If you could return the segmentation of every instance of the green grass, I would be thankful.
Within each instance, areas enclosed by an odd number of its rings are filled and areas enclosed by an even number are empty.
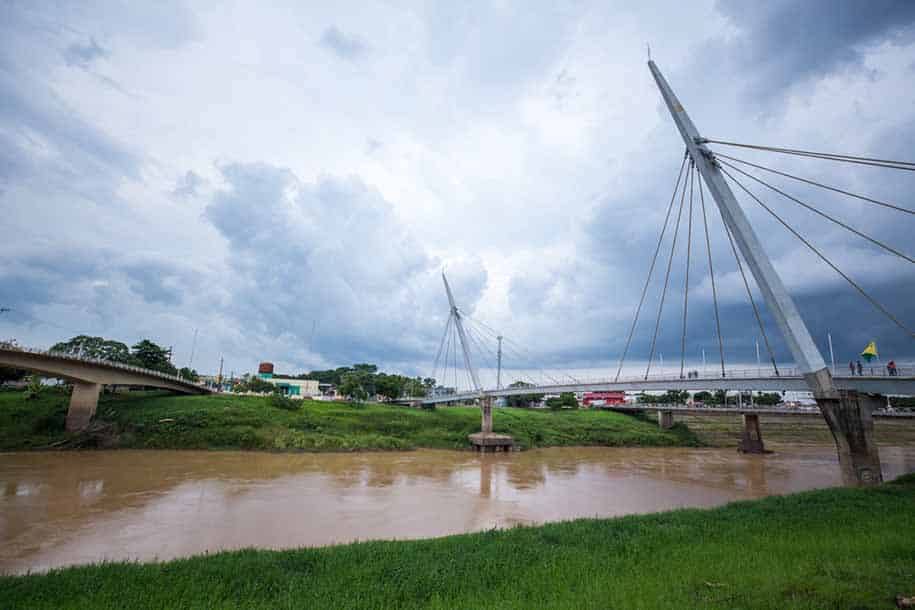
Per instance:
[[[268,398],[224,395],[184,396],[150,393],[137,396],[103,396],[94,419],[101,431],[93,436],[68,437],[63,428],[69,397],[56,391],[47,391],[37,400],[25,401],[21,392],[0,392],[0,450],[21,450],[60,446],[99,446],[113,448],[194,449],[234,449],[300,451],[404,450],[416,448],[466,448],[468,435],[480,429],[480,409],[473,407],[442,408],[432,411],[395,406],[302,401],[301,408],[291,411],[274,406]],[[554,412],[513,409],[495,409],[494,431],[510,434],[522,448],[554,446],[680,446],[701,444],[684,425],[661,431],[652,420],[616,413],[583,410]]]
[[[909,478],[871,489],[831,489],[733,504],[712,510],[683,510],[644,516],[577,521],[419,541],[373,542],[288,551],[237,551],[153,564],[117,563],[62,569],[47,574],[0,578],[0,608],[57,608],[514,608],[892,608],[895,595],[915,595],[915,479]]]

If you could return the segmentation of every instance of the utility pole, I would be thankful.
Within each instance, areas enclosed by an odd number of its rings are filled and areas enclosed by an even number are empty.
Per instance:
[[[197,338],[198,334],[198,330],[199,329],[195,328],[192,342],[192,346],[188,363],[188,368],[191,369],[192,367],[192,363],[194,358]]]
[[[701,351],[702,359],[703,371],[703,375],[707,375],[706,357],[706,353],[703,347]]]
[[[832,365],[832,372],[834,376],[836,373],[836,365],[832,341],[831,337],[831,333],[828,332],[827,335],[830,354],[831,361]]]
[[[217,391],[220,392],[222,391],[222,380],[223,364],[224,360],[221,355],[220,360],[219,371],[217,377]]]
[[[759,344],[758,339],[755,342],[756,353],[757,365],[757,374],[761,376],[761,364]]]
[[[878,449],[873,440],[872,410],[881,406],[878,401],[867,395],[851,391],[838,392],[829,370],[797,308],[730,187],[713,153],[654,62],[649,60],[648,65],[668,109],[683,139],[689,154],[704,181],[747,264],[807,384],[811,389],[835,439],[844,481],[848,484],[879,484],[882,478]]]
[[[497,338],[498,343],[497,354],[497,381],[496,388],[501,390],[501,379],[502,357],[502,346],[503,336],[499,335]]]

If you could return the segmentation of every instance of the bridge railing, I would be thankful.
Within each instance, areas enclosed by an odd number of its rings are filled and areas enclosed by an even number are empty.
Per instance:
[[[194,382],[181,377],[177,375],[173,375],[129,364],[96,358],[89,358],[55,351],[21,347],[7,347],[6,349],[13,351],[24,352],[37,355],[48,356],[54,358],[99,365],[126,371],[138,373],[194,387],[202,387]]]

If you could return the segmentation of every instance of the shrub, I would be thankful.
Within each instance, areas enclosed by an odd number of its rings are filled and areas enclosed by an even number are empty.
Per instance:
[[[38,375],[30,375],[29,382],[24,394],[26,400],[30,400],[39,398],[44,388],[41,382],[41,377]]]
[[[271,395],[270,399],[270,403],[275,407],[291,411],[295,411],[299,409],[300,405],[298,402],[278,393],[276,393]]]

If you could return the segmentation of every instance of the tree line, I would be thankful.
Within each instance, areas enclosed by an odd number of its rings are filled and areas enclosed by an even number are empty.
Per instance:
[[[90,358],[132,365],[172,375],[177,375],[187,380],[195,382],[199,380],[199,375],[195,370],[188,367],[177,368],[171,362],[171,350],[162,347],[148,339],[144,339],[129,347],[125,343],[118,341],[96,336],[78,335],[66,341],[57,343],[51,347],[49,351],[85,358]]]

